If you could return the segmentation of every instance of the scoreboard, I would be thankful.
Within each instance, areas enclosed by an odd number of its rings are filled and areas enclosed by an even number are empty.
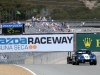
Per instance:
[[[2,24],[2,34],[7,35],[22,34],[23,34],[24,30],[24,24]]]

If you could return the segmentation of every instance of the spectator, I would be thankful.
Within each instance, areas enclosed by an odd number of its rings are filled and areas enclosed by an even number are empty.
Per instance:
[[[84,26],[85,24],[85,22],[81,22],[81,26]]]
[[[18,20],[17,24],[21,24]]]
[[[63,26],[66,27],[67,22],[64,22]]]
[[[49,23],[52,23],[52,20],[50,16],[49,17],[48,19]]]
[[[14,22],[12,22],[12,24],[17,24]]]
[[[32,18],[32,26],[36,25],[35,24],[35,21],[36,19],[33,15]]]
[[[64,27],[64,22],[61,22],[62,27]]]
[[[42,32],[42,30],[43,29],[39,28],[39,32]]]
[[[31,22],[27,22],[26,21],[25,26],[29,28],[31,24],[29,23]]]
[[[67,24],[67,29],[70,29],[70,27],[68,23]]]
[[[46,23],[47,20],[44,16],[42,20],[42,25],[45,26],[47,22]]]

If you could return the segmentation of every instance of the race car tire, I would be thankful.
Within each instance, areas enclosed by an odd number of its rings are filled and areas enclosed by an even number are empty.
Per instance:
[[[93,65],[93,62],[90,62],[90,65]]]
[[[76,65],[79,65],[79,62],[77,60]]]
[[[97,65],[97,60],[95,60],[93,64],[96,65]]]
[[[70,57],[67,57],[67,64],[69,64]]]
[[[76,61],[76,65],[79,65],[79,62],[77,58]]]
[[[76,62],[72,61],[72,65],[75,65],[75,63]]]

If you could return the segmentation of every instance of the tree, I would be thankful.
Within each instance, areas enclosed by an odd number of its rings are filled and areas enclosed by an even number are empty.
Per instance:
[[[46,7],[44,7],[44,11],[47,11]]]

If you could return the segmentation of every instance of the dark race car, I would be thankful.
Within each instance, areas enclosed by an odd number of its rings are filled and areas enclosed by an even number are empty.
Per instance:
[[[91,52],[93,51],[87,50],[80,50],[76,51],[73,55],[72,53],[72,64],[75,65],[79,65],[79,63],[82,63],[89,62],[90,65],[97,65],[97,62],[96,55]]]

